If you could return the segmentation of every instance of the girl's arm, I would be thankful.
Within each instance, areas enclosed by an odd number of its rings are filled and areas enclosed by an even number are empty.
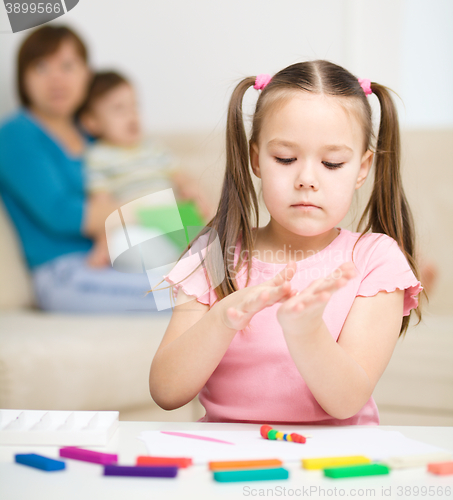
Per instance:
[[[178,291],[175,307],[170,322],[152,362],[149,379],[150,394],[155,402],[166,411],[181,407],[193,399],[200,391],[219,363],[237,331],[223,324],[220,312],[222,308],[221,302],[212,308],[197,301],[194,297],[186,295],[181,287]]]
[[[335,418],[346,419],[356,414],[367,402],[390,359],[399,336],[403,315],[404,290],[396,290],[390,293],[383,291],[372,297],[356,297],[341,332],[338,342],[334,340],[322,319],[322,313],[332,294],[347,282],[354,274],[343,273],[343,278],[336,281],[332,279],[318,280],[309,287],[299,296],[293,297],[280,307],[277,313],[289,350],[297,368],[316,400],[327,413]]]
[[[169,324],[151,365],[149,380],[150,393],[155,402],[164,409],[169,410],[178,408],[189,402],[198,394],[220,362],[237,332],[247,326],[254,314],[263,309],[289,297],[292,291],[289,281],[294,275],[295,269],[293,265],[285,268],[270,280],[260,285],[244,288],[229,295],[210,308],[184,293],[181,287],[178,291],[176,304]]]

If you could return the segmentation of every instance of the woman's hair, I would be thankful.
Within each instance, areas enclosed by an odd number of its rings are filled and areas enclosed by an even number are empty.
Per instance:
[[[77,52],[86,64],[88,60],[88,53],[85,45],[77,34],[69,28],[62,26],[56,26],[46,25],[32,32],[22,43],[19,50],[17,64],[17,81],[18,93],[21,104],[27,107],[31,104],[28,96],[25,90],[25,73],[29,67],[40,59],[53,54],[57,52],[63,42],[68,40],[73,41]]]
[[[254,247],[256,235],[252,230],[253,226],[259,227],[259,210],[257,197],[252,181],[250,163],[250,147],[258,141],[263,121],[266,115],[285,100],[299,92],[306,92],[338,97],[346,110],[356,116],[362,126],[364,138],[363,154],[369,149],[375,152],[374,184],[370,198],[357,226],[365,226],[355,245],[368,232],[387,234],[395,240],[404,254],[415,276],[419,278],[413,217],[403,189],[400,170],[400,135],[396,108],[387,87],[372,81],[371,88],[379,100],[381,112],[378,136],[374,138],[372,123],[372,111],[366,95],[357,78],[342,67],[324,60],[316,60],[291,65],[275,74],[259,95],[252,121],[251,139],[247,141],[243,118],[242,103],[245,92],[255,84],[256,77],[245,78],[235,87],[229,103],[226,136],[226,169],[217,213],[207,224],[207,229],[212,228],[218,235],[223,256],[225,279],[214,290],[219,301],[238,289],[235,277],[245,261],[247,265],[247,286],[249,282],[251,269],[251,251]],[[235,268],[234,264],[234,252],[230,252],[229,248],[235,248],[239,237],[241,237],[241,252]],[[211,264],[207,253],[208,278],[220,274]],[[410,319],[410,315],[403,317],[400,336],[406,332]],[[421,304],[415,310],[420,323],[421,319]],[[183,253],[191,247],[192,241]],[[247,257],[242,259],[243,252]],[[424,289],[423,294],[428,298]]]
[[[85,100],[79,109],[76,115],[80,115],[91,110],[98,99],[99,99],[115,88],[121,85],[131,83],[122,75],[113,71],[96,72],[91,79]]]

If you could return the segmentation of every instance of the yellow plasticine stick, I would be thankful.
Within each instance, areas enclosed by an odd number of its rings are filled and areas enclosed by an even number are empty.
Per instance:
[[[327,457],[306,459],[302,459],[301,462],[303,468],[311,470],[315,470],[322,469],[330,467],[350,465],[361,464],[367,464],[372,463],[370,459],[364,456],[342,456],[338,457]]]

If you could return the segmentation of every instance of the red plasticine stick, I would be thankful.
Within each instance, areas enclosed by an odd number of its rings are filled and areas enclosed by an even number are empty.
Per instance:
[[[263,438],[271,440],[282,440],[295,442],[300,443],[306,443],[306,438],[301,435],[296,433],[286,434],[280,431],[275,430],[271,426],[267,425],[263,425],[260,429],[260,433]]]
[[[445,462],[441,462],[433,463],[428,464],[428,469],[427,467],[428,472],[429,472],[440,475],[448,475],[453,474],[453,461],[449,461]]]

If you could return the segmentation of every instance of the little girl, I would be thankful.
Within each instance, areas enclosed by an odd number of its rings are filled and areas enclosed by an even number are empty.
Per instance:
[[[191,247],[164,279],[172,285],[176,308],[151,366],[149,383],[152,397],[165,410],[177,409],[197,396],[207,412],[201,421],[332,425],[379,424],[379,413],[371,394],[388,363],[398,339],[407,330],[412,308],[422,320],[417,296],[423,289],[419,280],[413,220],[402,186],[400,171],[400,141],[396,109],[386,86],[358,78],[336,64],[320,60],[291,65],[273,76],[263,75],[242,79],[233,92],[228,109],[226,169],[218,211],[208,225],[222,253],[223,269],[215,269],[208,258],[195,267]],[[366,222],[363,232],[352,232],[338,226],[349,210],[355,191],[363,185],[375,159],[373,191],[358,226]],[[246,137],[242,114],[243,95],[252,86],[260,91],[253,118],[250,142]],[[261,179],[263,198],[270,215],[269,224],[259,228],[257,199],[249,169]],[[381,114],[378,138],[373,147],[372,116],[368,96],[374,93],[380,102]],[[226,277],[217,287],[206,287],[220,271]]]

